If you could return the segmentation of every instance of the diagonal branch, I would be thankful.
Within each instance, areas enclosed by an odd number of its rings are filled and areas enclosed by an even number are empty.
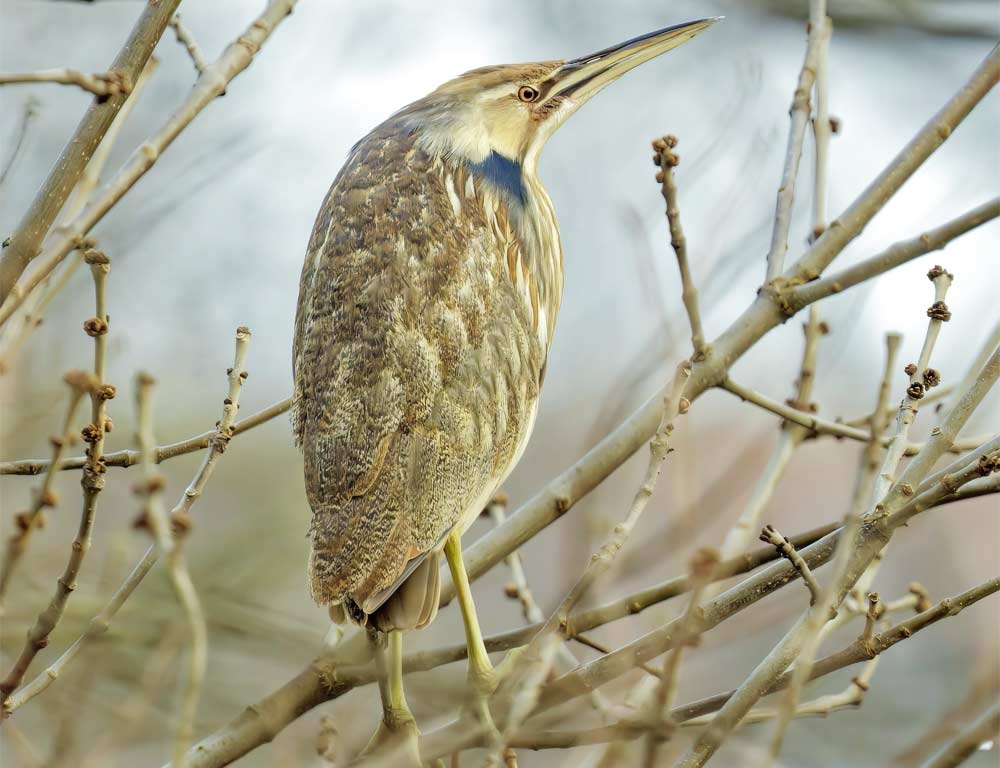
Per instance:
[[[249,66],[255,56],[277,26],[292,12],[297,0],[270,0],[265,10],[251,24],[198,79],[189,96],[174,112],[160,130],[139,147],[118,174],[86,208],[37,255],[38,262],[33,271],[18,282],[17,295],[6,298],[30,261],[35,257],[42,239],[56,213],[44,221],[30,211],[0,263],[0,324],[5,323],[18,305],[72,250],[126,193],[156,162],[177,137],[215,98],[224,93],[229,83]],[[148,7],[163,15],[161,34],[180,0],[164,0]],[[50,203],[36,201],[47,213]],[[40,223],[44,223],[44,230],[35,237],[40,228]],[[79,175],[78,171],[73,177],[74,184]],[[40,194],[48,194],[48,186]],[[65,196],[58,202],[60,208]]]
[[[39,254],[39,248],[62,207],[83,173],[85,167],[127,98],[127,89],[93,101],[28,210],[22,218],[0,260],[0,303],[6,303],[17,281],[31,261]],[[137,81],[181,0],[164,0],[158,3],[147,4],[109,70],[124,82],[131,84]]]

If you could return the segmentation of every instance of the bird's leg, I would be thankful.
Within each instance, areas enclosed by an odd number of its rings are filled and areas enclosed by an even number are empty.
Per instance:
[[[378,683],[383,713],[381,721],[362,754],[367,755],[385,749],[399,749],[407,764],[420,765],[417,737],[419,733],[416,722],[406,702],[403,686],[402,657],[402,630],[389,631],[383,648],[383,638],[373,636],[372,641],[378,677]]]
[[[460,532],[457,528],[448,536],[445,546],[445,554],[456,590],[456,594],[462,614],[468,652],[468,680],[471,690],[475,697],[472,703],[474,713],[485,726],[495,731],[487,700],[497,688],[498,678],[487,653],[480,629],[467,574],[462,556]]]

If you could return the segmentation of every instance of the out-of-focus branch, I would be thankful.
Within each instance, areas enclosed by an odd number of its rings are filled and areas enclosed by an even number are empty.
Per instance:
[[[12,236],[0,259],[0,303],[7,304],[16,282],[29,264],[39,254],[39,247],[115,117],[127,98],[127,91],[138,78],[181,0],[164,0],[146,5],[125,43],[108,70],[121,82],[130,85],[92,103],[65,149]],[[22,286],[22,298],[30,290]]]
[[[236,429],[234,419],[239,407],[239,398],[247,373],[244,366],[250,335],[248,328],[237,328],[234,366],[227,371],[229,390],[224,401],[223,415],[209,441],[211,449],[180,499],[159,528],[155,516],[159,510],[158,501],[150,506],[148,502],[143,522],[153,528],[158,541],[150,546],[101,611],[92,619],[84,633],[46,670],[30,683],[10,697],[6,705],[11,712],[49,687],[88,643],[108,630],[110,622],[162,555],[177,552],[170,534],[172,530],[182,534],[191,527],[190,509],[200,496]],[[171,566],[172,576],[178,580],[178,594],[187,613],[192,636],[192,648],[188,692],[194,699],[194,706],[188,701],[187,707],[196,706],[197,698],[191,691],[197,693],[204,668],[205,650],[204,620],[199,615],[197,596],[182,562]],[[143,433],[143,439],[150,444],[140,446],[139,455],[146,458],[146,464],[155,464],[159,449],[152,448],[152,434]],[[145,467],[144,492],[160,490],[156,486],[162,482]],[[149,377],[140,377],[139,384],[146,389],[143,397],[148,398],[150,383]],[[147,399],[139,404],[146,408]],[[189,734],[184,740],[189,743]]]
[[[113,69],[106,72],[90,74],[67,68],[56,68],[24,73],[0,73],[0,85],[31,83],[48,83],[74,85],[99,97],[126,95],[131,91],[131,83],[125,72]]]
[[[160,156],[207,105],[224,92],[229,83],[246,68],[280,22],[292,12],[297,0],[270,0],[264,12],[202,73],[188,97],[159,130],[139,147],[119,173],[65,230],[59,233],[38,257],[36,268],[18,283],[18,295],[24,297],[57,266],[75,246],[155,163]],[[19,301],[4,299],[31,259],[35,256],[44,231],[26,249],[20,244],[29,237],[19,233],[36,231],[38,227],[25,228],[24,223],[0,263],[0,297],[4,302],[0,309],[0,324],[7,322]],[[160,35],[172,17],[179,0],[164,0],[148,7],[163,15]],[[51,217],[45,225],[45,232],[51,223]],[[58,201],[60,208],[65,197]]]
[[[9,155],[0,172],[0,188],[4,184],[22,154],[32,121],[38,116],[38,100],[29,96],[25,101],[20,122],[17,129],[16,137],[12,144]]]
[[[22,650],[5,678],[0,684],[0,700],[4,705],[0,718],[5,718],[8,697],[20,684],[37,654],[47,645],[49,636],[61,618],[68,596],[75,587],[75,580],[89,543],[90,524],[92,520],[93,508],[87,504],[97,496],[91,495],[85,499],[84,509],[77,535],[73,542],[69,558],[62,574],[57,581],[56,591],[46,609],[41,612],[28,632]],[[82,396],[95,390],[95,382],[92,374],[76,371],[67,375],[66,380],[75,391],[73,395],[73,411]]]
[[[0,574],[0,601],[2,601],[18,563],[26,548],[34,530],[44,523],[44,508],[56,506],[58,500],[53,488],[55,474],[61,466],[62,456],[66,449],[78,435],[73,425],[80,402],[88,391],[88,387],[79,385],[86,380],[81,372],[71,372],[65,379],[70,388],[70,397],[60,434],[51,436],[52,458],[48,463],[48,469],[40,486],[34,495],[30,509],[17,515],[15,520],[17,531],[9,538]]]
[[[181,20],[180,14],[176,14],[170,21],[170,25],[173,30],[178,41],[186,50],[195,68],[199,75],[203,73],[210,65],[194,38],[193,34]]]
[[[680,158],[674,151],[678,142],[677,137],[669,135],[653,141],[654,163],[660,168],[656,178],[661,184],[661,193],[665,202],[672,247],[676,255],[682,286],[682,300],[687,313],[692,336],[693,360],[701,359],[704,355],[705,340],[698,303],[698,294],[691,273],[687,255],[686,240],[681,223],[674,169],[680,162]]]
[[[170,459],[208,448],[218,431],[214,429],[180,442],[159,446],[153,449],[153,461],[157,464]],[[286,398],[234,424],[232,428],[232,436],[236,436],[271,420],[289,409],[291,402],[291,398]],[[0,463],[0,475],[37,475],[48,471],[51,466],[51,460],[40,460],[23,460]],[[129,468],[141,462],[140,452],[136,450],[122,450],[103,455],[105,466]],[[72,457],[57,463],[60,470],[81,468],[85,462],[85,457]]]
[[[995,743],[1000,737],[1000,704],[995,704],[983,713],[982,716],[950,742],[941,751],[925,764],[925,768],[954,768],[962,763],[978,750],[982,744],[991,741]]]

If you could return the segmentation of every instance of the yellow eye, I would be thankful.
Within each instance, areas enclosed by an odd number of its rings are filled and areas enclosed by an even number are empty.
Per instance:
[[[520,101],[527,103],[535,101],[539,96],[539,92],[534,88],[530,86],[521,86],[518,91],[517,95]]]

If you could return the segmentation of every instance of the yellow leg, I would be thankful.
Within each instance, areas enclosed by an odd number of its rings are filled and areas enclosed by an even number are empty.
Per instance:
[[[468,652],[468,680],[473,696],[471,701],[473,712],[478,719],[492,731],[496,731],[488,705],[488,698],[497,688],[498,678],[491,663],[483,641],[467,575],[462,557],[460,533],[457,529],[448,536],[445,546],[445,554],[456,590],[456,594],[462,614]]]
[[[375,733],[362,754],[369,754],[386,750],[399,750],[404,764],[420,765],[417,740],[419,733],[415,720],[408,706],[404,695],[402,665],[402,631],[394,630],[387,633],[386,649],[378,639],[373,640],[374,651],[383,716]]]

